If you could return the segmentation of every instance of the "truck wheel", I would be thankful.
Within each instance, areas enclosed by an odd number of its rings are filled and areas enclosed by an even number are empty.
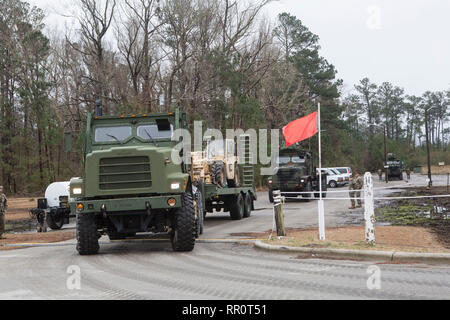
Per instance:
[[[171,235],[171,239],[172,247],[174,251],[191,251],[194,249],[196,228],[195,221],[195,212],[192,195],[189,193],[184,193],[181,197],[182,206],[175,212],[174,223],[174,229]]]
[[[251,213],[252,205],[252,197],[250,193],[246,193],[245,195],[244,202],[244,210],[243,217],[245,218],[250,217]]]
[[[227,184],[226,174],[225,167],[223,163],[218,161],[219,162],[214,162],[211,168],[212,173],[213,175],[214,181],[217,185],[221,187],[225,187]]]
[[[231,219],[235,220],[239,220],[243,218],[244,214],[244,198],[241,192],[236,196],[232,196],[231,198],[230,211],[230,215]]]
[[[302,194],[302,196],[306,201],[310,201],[310,199],[312,195],[311,192],[312,194],[312,185],[310,180],[309,182],[308,180],[307,185],[304,191],[304,192],[308,192],[310,193]]]
[[[329,187],[334,188],[338,187],[337,186],[337,185],[336,181],[333,180],[329,182]]]
[[[47,225],[53,230],[57,230],[61,229],[64,223],[64,217],[62,213],[59,213],[55,210],[51,210],[48,215],[47,213],[46,219]]]
[[[76,219],[76,226],[77,244],[76,248],[80,255],[88,255],[95,254],[99,251],[98,234],[95,218],[93,214],[77,214]]]
[[[271,189],[270,188],[268,193],[269,197],[269,202],[272,203],[274,202],[273,194],[273,190]]]
[[[203,221],[205,213],[204,212],[202,199],[202,195],[199,189],[198,191],[198,188],[195,194],[195,199],[197,208],[197,212],[196,227],[196,237],[197,237],[202,234],[203,234]]]
[[[228,185],[231,187],[239,187],[240,185],[240,181],[239,168],[236,163],[234,166],[234,179],[228,180],[227,181]]]

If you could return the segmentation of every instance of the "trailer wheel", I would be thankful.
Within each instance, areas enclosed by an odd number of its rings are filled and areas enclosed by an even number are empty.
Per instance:
[[[240,193],[236,196],[232,196],[231,198],[230,209],[230,215],[231,219],[235,220],[239,220],[243,218],[244,214],[244,204],[245,206],[244,199],[242,193]]]
[[[90,255],[95,254],[99,251],[98,234],[95,218],[93,214],[77,214],[76,219],[76,226],[77,244],[76,248],[80,255]]]
[[[212,163],[212,165],[211,170],[213,175],[214,181],[218,186],[222,187],[226,187],[227,184],[226,173],[225,167],[223,162],[219,161]]]
[[[182,206],[175,212],[174,221],[174,229],[171,235],[171,239],[172,247],[174,251],[191,251],[194,249],[196,228],[195,221],[195,212],[192,195],[189,193],[184,193],[181,197]]]
[[[252,196],[250,193],[246,193],[245,195],[244,206],[244,210],[243,217],[245,218],[250,217],[252,208]]]
[[[47,225],[53,230],[57,230],[61,229],[64,223],[64,217],[62,213],[57,211],[58,210],[52,210],[47,214],[46,219]]]

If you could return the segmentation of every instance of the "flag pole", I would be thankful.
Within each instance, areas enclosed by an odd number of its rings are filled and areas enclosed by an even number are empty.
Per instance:
[[[325,232],[324,209],[324,205],[322,195],[322,169],[321,146],[321,120],[320,105],[320,101],[318,104],[318,130],[319,134],[318,138],[319,158],[319,190],[318,213],[319,235],[319,240],[325,240]]]

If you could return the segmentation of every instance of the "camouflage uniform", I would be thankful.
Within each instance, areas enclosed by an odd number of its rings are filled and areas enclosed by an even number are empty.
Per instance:
[[[410,169],[406,169],[406,173],[408,181],[410,178]]]
[[[6,195],[2,193],[0,193],[0,238],[2,237],[5,230],[5,214],[8,207]]]
[[[359,207],[363,206],[362,205],[361,198],[360,199],[361,191],[361,190],[363,186],[363,180],[362,176],[358,176],[353,178],[350,183],[349,188],[350,192],[349,192],[351,200],[351,208],[355,208],[355,197],[357,198],[358,206]]]

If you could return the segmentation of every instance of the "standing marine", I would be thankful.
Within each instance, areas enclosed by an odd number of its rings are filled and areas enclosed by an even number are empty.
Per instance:
[[[362,204],[360,196],[361,196],[361,190],[363,186],[363,179],[357,171],[355,171],[354,176],[351,181],[349,185],[349,193],[351,200],[351,207],[348,208],[351,209],[358,208],[362,207]],[[357,198],[357,202],[358,204],[355,208],[355,197]]]
[[[8,207],[6,195],[3,192],[3,186],[0,186],[0,239],[4,239],[3,234],[5,231],[5,217],[6,211]]]

